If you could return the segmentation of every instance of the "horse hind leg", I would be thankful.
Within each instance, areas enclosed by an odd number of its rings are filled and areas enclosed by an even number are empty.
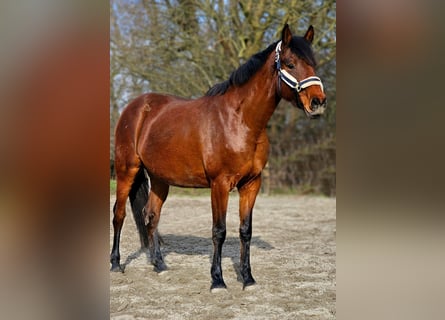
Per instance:
[[[123,268],[120,264],[120,252],[119,248],[120,244],[120,237],[123,224],[126,214],[126,202],[136,176],[139,171],[139,163],[135,163],[135,165],[129,168],[125,166],[121,167],[116,166],[117,187],[116,192],[116,201],[113,208],[113,225],[114,233],[112,250],[110,255],[111,271],[124,272]]]
[[[157,272],[161,272],[167,270],[167,266],[164,262],[160,248],[161,239],[158,233],[158,229],[157,228],[159,223],[162,206],[168,195],[169,185],[155,178],[150,177],[151,185],[149,199],[146,205],[145,209],[148,240],[151,262],[154,266],[154,270]]]

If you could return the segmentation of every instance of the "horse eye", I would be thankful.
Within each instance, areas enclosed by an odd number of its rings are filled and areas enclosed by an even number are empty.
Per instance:
[[[293,69],[295,67],[294,64],[290,63],[287,63],[286,65],[289,69]]]

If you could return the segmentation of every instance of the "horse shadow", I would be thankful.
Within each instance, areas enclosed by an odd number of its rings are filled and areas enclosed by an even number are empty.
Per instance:
[[[189,235],[161,234],[161,250],[164,258],[173,253],[184,255],[191,255],[208,256],[210,265],[212,263],[213,253],[213,246],[211,237],[201,237]],[[240,239],[237,237],[231,237],[227,236],[223,248],[223,252],[222,257],[228,257],[232,260],[232,265],[237,275],[237,280],[242,283],[243,281],[240,270]],[[122,263],[123,270],[134,260],[145,254],[147,258],[147,263],[150,264],[150,254],[147,248],[141,248],[128,256],[123,264]],[[251,240],[251,247],[255,247],[267,251],[275,249],[271,244],[257,236],[253,236]]]

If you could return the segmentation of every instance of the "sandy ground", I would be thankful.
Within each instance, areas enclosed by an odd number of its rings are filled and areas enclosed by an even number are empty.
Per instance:
[[[335,319],[336,285],[336,200],[332,198],[300,196],[258,196],[254,211],[251,256],[252,273],[258,284],[243,292],[239,276],[238,197],[236,193],[231,193],[227,218],[227,237],[223,249],[223,275],[228,289],[215,293],[210,293],[210,260],[212,252],[210,201],[209,197],[170,196],[164,206],[159,227],[164,243],[162,250],[169,271],[158,274],[154,272],[146,254],[139,251],[140,243],[130,209],[127,206],[127,217],[124,224],[121,241],[121,263],[125,264],[125,273],[110,273],[110,319],[316,319]],[[110,248],[112,243],[112,207],[115,197],[110,198]]]

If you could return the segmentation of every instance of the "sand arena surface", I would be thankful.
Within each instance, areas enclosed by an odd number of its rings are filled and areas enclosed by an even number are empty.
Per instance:
[[[171,195],[167,200],[162,211],[159,229],[165,243],[160,247],[169,270],[160,274],[154,272],[146,254],[139,251],[140,242],[129,206],[121,237],[121,263],[125,265],[125,273],[110,273],[110,309],[111,319],[310,319],[335,319],[336,287],[336,198],[300,196],[258,196],[254,210],[251,255],[252,273],[258,284],[243,292],[239,274],[238,195],[233,192],[230,196],[227,218],[227,237],[223,249],[222,260],[223,276],[228,288],[218,293],[210,293],[210,271],[212,251],[210,198],[206,196],[191,197]],[[112,244],[112,207],[116,199],[113,195],[110,200],[110,249]]]

